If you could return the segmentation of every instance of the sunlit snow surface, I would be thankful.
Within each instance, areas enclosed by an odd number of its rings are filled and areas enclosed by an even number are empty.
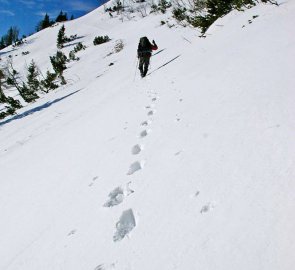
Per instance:
[[[67,45],[63,50],[67,55],[79,40],[88,48],[78,53],[81,61],[69,63],[64,75],[68,83],[18,111],[19,115],[0,121],[0,270],[103,270],[107,269],[130,270],[183,270],[187,269],[218,270],[293,270],[295,263],[295,213],[294,209],[295,151],[294,133],[295,123],[295,68],[294,64],[295,54],[295,0],[286,0],[279,6],[261,4],[244,12],[233,12],[216,22],[208,31],[206,38],[199,38],[200,33],[196,29],[180,27],[169,14],[152,14],[144,18],[136,13],[122,19],[116,15],[112,18],[100,8],[81,18],[65,23],[67,36],[77,34],[80,39]],[[9,48],[1,51],[1,65],[5,62],[9,54],[13,55],[14,67],[25,76],[25,68],[33,58],[44,75],[50,67],[49,57],[56,52],[56,37],[61,24],[28,37],[26,45],[14,51]],[[139,38],[144,35],[155,40],[161,52],[151,58],[150,75],[142,80],[137,69],[136,51]],[[108,35],[112,41],[98,46],[93,45],[94,36]],[[118,39],[123,39],[125,49],[115,54],[114,48]],[[30,51],[29,55],[23,56],[21,51]],[[169,22],[161,26],[161,21]]]

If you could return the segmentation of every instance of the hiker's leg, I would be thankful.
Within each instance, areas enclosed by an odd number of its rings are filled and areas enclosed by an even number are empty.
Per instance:
[[[144,63],[144,70],[143,74],[145,77],[148,71],[148,68],[150,60],[150,58],[148,55],[146,58],[145,56]]]
[[[143,57],[140,57],[139,60],[139,69],[142,76],[143,74],[143,69],[144,61]]]

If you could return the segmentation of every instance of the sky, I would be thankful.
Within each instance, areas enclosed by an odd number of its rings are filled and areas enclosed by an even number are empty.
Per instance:
[[[35,32],[36,26],[44,17],[45,13],[49,15],[51,19],[55,19],[61,10],[64,12],[67,12],[69,19],[73,14],[75,18],[82,16],[87,13],[96,8],[102,4],[104,0],[0,0],[0,37],[6,34],[10,26],[17,26],[20,30],[20,36],[24,35],[22,34],[28,35]]]

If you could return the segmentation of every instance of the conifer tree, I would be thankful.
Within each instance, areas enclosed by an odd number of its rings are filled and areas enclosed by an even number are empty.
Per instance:
[[[60,12],[56,19],[56,22],[60,22],[67,21],[68,20],[67,15],[67,13],[63,13],[63,11],[60,11]]]
[[[46,77],[43,81],[42,79],[41,84],[44,92],[48,93],[50,90],[54,90],[54,89],[58,88],[58,85],[54,82],[56,78],[56,73],[52,73],[48,71],[47,70]]]
[[[28,103],[36,101],[39,97],[37,94],[37,93],[34,92],[23,82],[21,87],[19,88],[19,92],[22,98]]]
[[[0,103],[2,103],[6,102],[6,98],[7,99],[3,91],[3,82],[5,78],[4,74],[2,70],[0,70]]]
[[[5,109],[6,107],[6,111],[2,111],[0,114],[0,119],[2,119],[9,115],[14,114],[16,110],[22,107],[19,101],[11,97],[7,97],[4,93],[3,88],[6,87],[5,82],[5,75],[3,71],[1,69],[0,71],[0,104],[6,104]]]
[[[63,24],[58,33],[57,40],[57,48],[61,49],[61,47],[62,49],[65,42],[66,42],[67,38],[65,34],[65,27]]]
[[[3,36],[2,35],[0,42],[0,50],[6,47],[5,40]]]
[[[50,26],[51,25],[49,17],[50,16],[46,13],[42,22],[42,29],[44,29]]]
[[[40,75],[36,65],[34,61],[32,60],[28,68],[28,72],[27,79],[28,88],[33,92],[37,92],[38,91],[40,87],[40,83],[38,79],[39,74]]]
[[[9,64],[8,62],[6,69],[7,77],[6,82],[7,84],[15,87],[18,91],[21,97],[28,103],[34,101],[40,97],[34,92],[30,89],[28,87],[24,82],[20,79],[19,74],[13,67],[12,62],[10,62]]]
[[[50,58],[51,63],[54,70],[57,76],[61,79],[61,83],[64,84],[66,84],[66,82],[63,76],[63,71],[67,68],[66,65],[67,58],[65,54],[63,52],[59,51],[57,51],[56,55],[51,57]]]

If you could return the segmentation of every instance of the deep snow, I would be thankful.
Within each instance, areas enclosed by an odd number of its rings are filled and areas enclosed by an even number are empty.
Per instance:
[[[65,76],[69,83],[20,110],[17,116],[0,122],[0,165],[1,169],[0,190],[0,269],[44,270],[65,269],[134,269],[275,270],[294,270],[295,233],[294,189],[295,169],[295,144],[294,140],[295,38],[293,34],[295,1],[287,0],[279,7],[271,5],[259,5],[244,12],[233,12],[216,22],[209,30],[206,39],[199,38],[199,31],[190,28],[161,26],[160,20],[169,20],[169,24],[175,23],[169,14],[127,19],[111,18],[100,8],[79,19],[65,23],[67,36],[77,34],[88,49],[77,54],[82,60],[68,64]],[[15,69],[21,71],[33,58],[44,73],[50,67],[49,56],[55,54],[58,25],[31,36],[27,45],[13,52]],[[165,49],[151,59],[150,75],[141,80],[136,69],[136,55],[137,43],[142,34],[156,40],[160,50]],[[93,46],[92,41],[96,35],[109,35],[112,41],[99,46]],[[126,44],[123,51],[109,55],[119,38]],[[1,57],[3,62],[9,53],[3,49]],[[30,55],[22,56],[21,51],[30,51]],[[74,45],[62,49],[68,53]],[[174,59],[162,68],[157,68]]]

